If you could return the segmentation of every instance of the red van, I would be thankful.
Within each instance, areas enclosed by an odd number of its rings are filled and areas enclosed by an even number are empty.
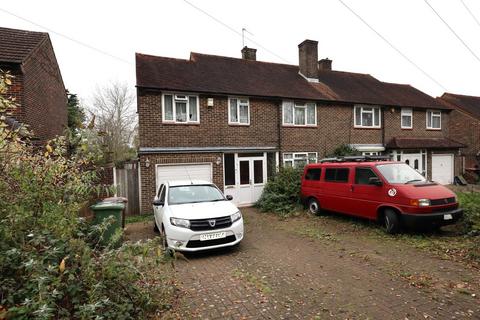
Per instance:
[[[309,164],[305,167],[301,187],[301,197],[311,213],[318,214],[323,210],[338,212],[378,221],[383,224],[386,233],[397,233],[402,226],[415,227],[438,227],[456,222],[463,214],[463,210],[459,206],[456,196],[451,190],[434,182],[427,181],[422,175],[405,163],[390,161],[390,157],[378,156],[362,156],[324,159],[316,164]]]

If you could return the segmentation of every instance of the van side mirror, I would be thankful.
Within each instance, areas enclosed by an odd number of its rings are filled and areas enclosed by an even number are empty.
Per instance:
[[[233,196],[231,195],[226,195],[226,199],[229,201],[233,200]]]
[[[164,206],[164,202],[159,199],[155,199],[157,200],[154,200],[152,204],[155,206]]]
[[[381,186],[383,185],[383,182],[377,177],[370,177],[369,179],[369,183],[370,185]]]

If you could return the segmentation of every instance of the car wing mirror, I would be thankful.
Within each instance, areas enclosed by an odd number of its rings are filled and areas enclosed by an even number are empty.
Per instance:
[[[226,199],[229,201],[233,200],[233,196],[231,195],[226,195]]]
[[[156,206],[164,206],[164,202],[159,199],[157,199],[153,201],[153,205]]]
[[[370,177],[369,180],[369,184],[371,185],[382,186],[383,184],[383,182],[377,177]]]

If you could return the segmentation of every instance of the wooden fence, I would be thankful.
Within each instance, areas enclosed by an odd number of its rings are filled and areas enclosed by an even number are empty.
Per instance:
[[[114,168],[114,184],[116,187],[116,196],[120,197],[124,197],[128,199],[126,210],[126,215],[136,215],[140,214],[139,189],[138,162],[131,162],[125,164],[123,168]]]

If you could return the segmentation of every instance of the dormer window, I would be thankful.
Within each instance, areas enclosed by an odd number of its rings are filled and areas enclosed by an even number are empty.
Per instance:
[[[354,128],[381,128],[381,112],[380,107],[376,106],[356,105],[354,108]]]
[[[194,95],[178,94],[164,94],[162,101],[162,121],[168,123],[199,123],[199,101],[198,96]]]
[[[289,101],[283,101],[282,106],[283,121],[283,125],[290,126],[317,126],[316,119],[317,121],[316,110],[316,103],[305,103]]]

